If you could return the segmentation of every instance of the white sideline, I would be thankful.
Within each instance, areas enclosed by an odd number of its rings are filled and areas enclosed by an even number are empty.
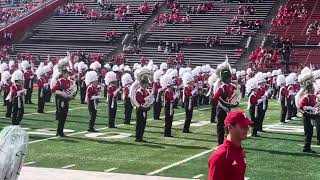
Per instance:
[[[197,179],[203,176],[203,174],[198,174],[200,175],[197,175],[191,178],[196,179]]]
[[[24,166],[31,165],[31,164],[35,164],[35,162],[28,162],[24,164]]]
[[[171,168],[179,165],[194,159],[202,156],[206,154],[211,152],[217,148],[216,146],[215,148],[213,148],[209,150],[204,151],[187,158],[182,160],[169,165],[156,170],[151,172],[147,173],[147,175],[154,175]],[[277,123],[275,124],[272,125],[275,126],[280,124],[282,123]],[[250,134],[247,136],[249,137],[252,135]]]
[[[72,165],[63,166],[62,169],[68,169],[69,168],[77,166],[74,164],[70,164]]]
[[[103,171],[106,172],[110,172],[115,170],[119,168],[111,168]]]
[[[54,139],[58,138],[57,136],[53,136],[55,137],[46,138],[38,140],[30,141],[29,144],[38,143],[36,142],[41,142]],[[68,136],[71,136],[80,134],[87,133],[87,131],[83,131],[79,132],[68,134]],[[193,110],[196,111],[194,112],[208,109],[210,108],[201,108],[203,109]],[[118,127],[124,126],[126,124],[118,124],[120,125],[115,125]],[[97,129],[98,130],[103,130],[108,128],[109,127],[106,127]],[[183,112],[181,113],[174,114],[177,115],[186,114]],[[86,107],[80,107],[77,109],[84,108],[88,108]],[[150,119],[146,119],[148,120],[152,120],[152,118],[148,118]],[[164,118],[164,116],[160,117],[163,118]],[[134,124],[135,124],[135,122],[131,123]],[[76,108],[72,109],[73,110]],[[53,112],[55,112],[54,110]]]
[[[149,176],[129,174],[112,173],[92,171],[73,170],[69,169],[62,169],[46,168],[30,167],[24,166],[21,171],[19,178],[19,180],[185,180],[187,179],[177,178],[167,177],[153,176]]]

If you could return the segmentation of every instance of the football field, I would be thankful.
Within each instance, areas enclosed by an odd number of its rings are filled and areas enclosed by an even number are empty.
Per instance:
[[[207,179],[207,159],[217,144],[216,129],[216,124],[210,124],[210,106],[201,106],[195,107],[192,125],[190,129],[193,133],[187,134],[181,133],[185,115],[183,109],[175,109],[175,113],[172,134],[173,138],[163,137],[164,120],[153,120],[153,110],[149,110],[146,129],[144,138],[148,143],[135,143],[135,111],[133,111],[131,125],[123,125],[124,112],[123,105],[119,100],[116,122],[117,129],[110,129],[106,127],[108,114],[105,99],[100,102],[96,124],[97,133],[87,133],[89,117],[87,105],[80,104],[78,97],[70,103],[70,108],[65,128],[68,138],[56,138],[55,133],[56,126],[54,97],[45,107],[45,114],[36,113],[36,105],[25,105],[25,114],[21,125],[29,134],[29,140],[28,153],[25,162],[27,166],[71,169],[92,171],[121,173],[201,179]],[[316,180],[320,179],[320,155],[320,146],[316,146],[316,138],[314,132],[313,148],[319,154],[309,154],[301,152],[304,138],[301,118],[294,119],[285,124],[279,124],[280,103],[271,99],[264,123],[266,132],[260,134],[260,137],[249,137],[243,144],[247,157],[247,169],[246,178],[258,180],[266,180],[275,179]],[[5,118],[5,109],[1,107],[0,118],[0,127],[11,125],[11,119]],[[246,109],[247,102],[245,98],[239,108]],[[37,103],[36,95],[34,93],[32,102]]]

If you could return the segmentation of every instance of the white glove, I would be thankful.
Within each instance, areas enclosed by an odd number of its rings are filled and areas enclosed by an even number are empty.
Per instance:
[[[178,90],[173,97],[175,98],[173,99],[175,99],[180,96],[180,92]]]
[[[92,95],[91,100],[100,99],[102,97],[98,95],[99,96],[93,96]]]

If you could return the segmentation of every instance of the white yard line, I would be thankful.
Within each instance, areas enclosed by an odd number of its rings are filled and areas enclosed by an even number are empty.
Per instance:
[[[49,140],[56,139],[59,137],[57,136],[53,136],[55,137],[46,138],[38,140],[30,141],[29,144],[38,143],[36,142],[41,142]],[[75,135],[87,133],[87,131],[83,131],[79,132],[68,134],[68,136],[73,136]],[[203,109],[193,110],[195,111],[199,111],[208,109],[210,108],[201,108]],[[126,124],[118,124],[120,125],[115,125],[118,127],[124,126]],[[98,130],[103,130],[108,128],[109,127],[106,127],[97,129]],[[174,114],[177,115],[186,114],[183,112],[181,113]],[[88,107],[80,107],[76,109],[86,108]],[[152,120],[154,118],[148,118],[150,119],[146,119],[148,120]],[[70,109],[70,110],[74,110],[77,108],[72,108],[74,109]],[[166,117],[164,116],[160,117],[162,118]],[[130,123],[133,124],[135,124],[135,122]],[[54,110],[53,112],[55,112]]]
[[[77,166],[74,164],[70,164],[72,165],[68,165],[61,168],[64,169],[66,169]]]
[[[203,174],[200,174],[192,177],[193,179],[197,179],[203,176]]]
[[[109,169],[103,171],[105,172],[109,172],[119,169],[117,168],[111,168]]]
[[[37,162],[28,162],[22,165],[24,165],[25,166],[35,164]]]
[[[156,170],[151,172],[147,173],[147,175],[154,175],[166,170],[174,167],[187,162],[194,159],[202,156],[215,150],[218,147],[214,147],[216,148],[213,148],[209,150],[204,151],[187,158],[182,160],[169,165]],[[276,123],[278,124],[273,124],[275,125],[282,124],[280,123]],[[249,137],[252,135],[250,134],[247,136]]]

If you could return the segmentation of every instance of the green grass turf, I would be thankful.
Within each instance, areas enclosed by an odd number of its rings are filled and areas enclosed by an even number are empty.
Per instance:
[[[76,169],[98,171],[102,171],[112,168],[119,168],[112,172],[139,174],[146,174],[153,171],[215,147],[217,143],[216,140],[216,129],[215,124],[208,124],[198,127],[191,127],[192,134],[182,134],[182,125],[173,126],[173,134],[174,138],[167,138],[163,137],[163,121],[156,121],[152,119],[153,115],[153,110],[149,111],[145,137],[148,143],[134,143],[135,125],[122,125],[123,121],[123,105],[119,101],[116,122],[118,129],[110,129],[106,128],[107,120],[107,112],[105,99],[99,104],[99,108],[96,128],[104,128],[99,132],[114,132],[129,133],[133,135],[127,138],[110,140],[89,138],[83,135],[87,133],[81,133],[65,138],[58,138],[36,143],[29,144],[28,153],[26,162],[36,162],[30,166],[60,168],[72,164],[76,165],[70,169]],[[320,173],[317,172],[320,166],[318,162],[319,156],[301,153],[302,147],[297,144],[303,144],[303,134],[276,133],[262,133],[262,137],[250,138],[244,142],[244,147],[247,154],[247,176],[251,179],[320,179]],[[210,152],[202,156],[164,171],[155,175],[190,178],[199,174],[203,174],[202,179],[206,179],[207,173],[207,162]],[[40,128],[56,128],[57,122],[55,119],[55,108],[54,103],[50,103],[45,106],[45,111],[50,113],[25,115],[21,126],[29,128],[33,130]],[[89,117],[86,105],[80,105],[78,98],[70,103],[70,109],[65,128],[75,130],[75,132],[87,131]],[[266,115],[265,124],[274,124],[279,122],[280,108],[278,101],[272,100],[269,105],[269,109]],[[210,106],[195,107],[195,109],[193,121],[210,121]],[[175,121],[184,119],[183,109],[175,109]],[[26,105],[25,114],[36,112],[36,105]],[[46,138],[53,137],[44,135],[30,135],[30,141]],[[9,125],[11,121],[10,119],[0,118],[0,128]],[[301,120],[298,119],[289,123],[291,125],[301,126]],[[244,99],[240,109],[246,109],[246,99]],[[4,117],[4,109],[2,108],[0,113],[0,117]],[[132,116],[132,123],[135,119],[135,110]],[[35,94],[33,102],[37,103]],[[315,148],[316,151],[320,151],[320,148]]]

